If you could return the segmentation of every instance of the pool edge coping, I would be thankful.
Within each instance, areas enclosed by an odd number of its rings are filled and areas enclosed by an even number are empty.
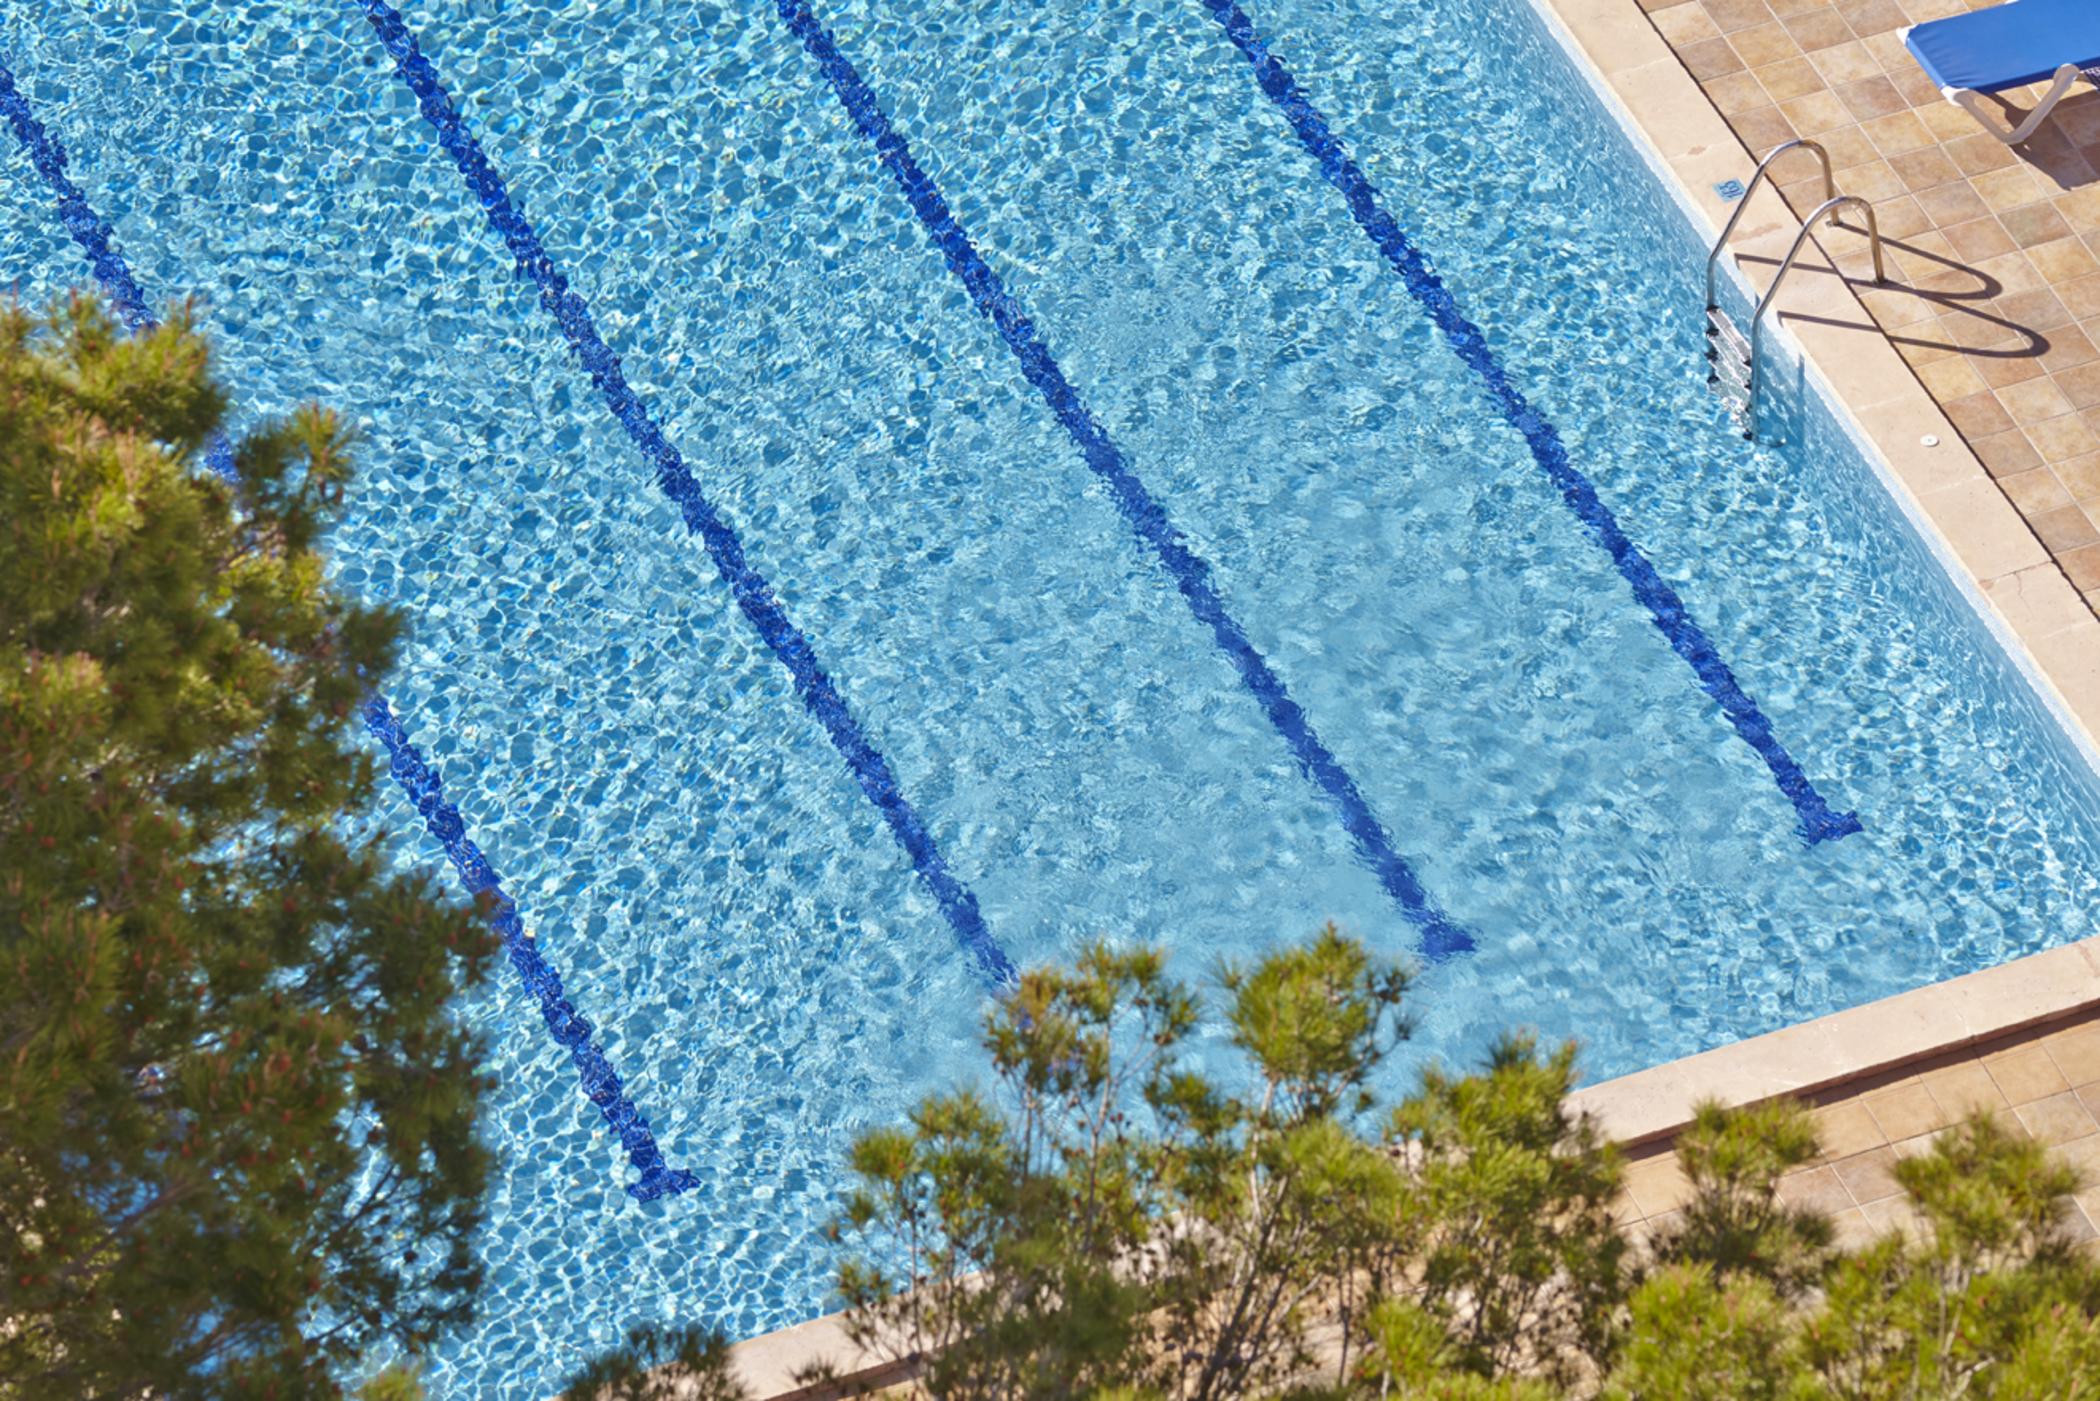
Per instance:
[[[1955,1052],[2100,1007],[2100,936],[2092,936],[1968,974],[1950,978],[1580,1088],[1569,1097],[1570,1108],[1594,1115],[1602,1132],[1624,1148],[1640,1148],[1672,1136],[1690,1122],[1698,1102],[1711,1099],[1734,1107],[1784,1096],[1804,1096]]]

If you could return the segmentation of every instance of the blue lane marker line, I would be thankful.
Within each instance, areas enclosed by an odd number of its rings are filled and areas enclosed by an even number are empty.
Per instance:
[[[1309,778],[1333,801],[1360,855],[1388,893],[1423,931],[1425,955],[1435,960],[1474,948],[1471,937],[1434,906],[1351,778],[1313,730],[1308,718],[1229,612],[1211,582],[1209,565],[1191,550],[1067,380],[1022,309],[982,257],[865,83],[803,0],[778,0],[779,14],[813,58],[860,132],[873,144],[883,167],[894,177],[929,236],[968,291],[979,312],[991,320],[1033,384],[1079,448],[1089,468],[1107,483],[1122,514],[1176,583],[1196,618],[1207,626]]]
[[[560,974],[548,963],[526,931],[515,903],[501,888],[498,874],[466,832],[458,809],[445,798],[439,774],[412,744],[385,698],[376,694],[367,701],[363,713],[367,729],[387,751],[391,773],[415,805],[470,893],[489,898],[492,925],[502,938],[513,967],[538,1002],[544,1022],[554,1039],[566,1048],[586,1094],[621,1140],[630,1162],[643,1176],[624,1189],[638,1201],[649,1201],[698,1187],[698,1179],[690,1170],[669,1168],[646,1119],[629,1099],[619,1076],[592,1038],[594,1027],[566,998]]]
[[[1532,407],[1509,379],[1478,328],[1460,311],[1454,297],[1410,242],[1328,124],[1266,44],[1235,0],[1202,0],[1253,68],[1262,91],[1279,107],[1326,180],[1344,195],[1353,218],[1403,279],[1410,294],[1427,311],[1459,358],[1480,376],[1506,421],[1524,436],[1534,458],[1568,506],[1607,553],[1653,621],[1748,745],[1758,754],[1799,816],[1801,833],[1811,845],[1863,830],[1855,812],[1834,812],[1774,734],[1771,722],[1744,690],[1680,598],[1627,536],[1586,477],[1573,466],[1554,426]]]
[[[351,0],[365,15],[488,220],[514,256],[518,275],[536,285],[541,306],[552,317],[609,409],[656,472],[657,484],[679,509],[688,529],[699,537],[744,614],[791,676],[805,708],[821,725],[902,846],[986,981],[1001,990],[1018,979],[1016,967],[988,932],[973,893],[952,875],[931,833],[901,792],[886,759],[874,748],[763,575],[748,563],[737,535],[705,497],[677,448],[662,433],[643,400],[626,384],[619,360],[597,333],[587,303],[568,284],[474,137],[398,13],[382,0]]]
[[[65,172],[66,156],[61,144],[46,131],[17,87],[10,69],[0,62],[0,108],[35,167],[57,197],[60,222],[88,256],[94,274],[128,329],[135,333],[151,330],[159,324],[149,309],[139,284],[112,242],[113,230],[102,220]],[[214,434],[207,446],[207,463],[217,475],[230,482],[236,478],[231,447],[222,435]]]
[[[549,1031],[569,1052],[587,1094],[617,1134],[641,1179],[624,1189],[639,1201],[650,1201],[700,1185],[692,1172],[668,1167],[646,1119],[632,1103],[606,1057],[591,1040],[593,1027],[564,996],[560,975],[543,959],[485,855],[467,836],[458,809],[444,798],[440,778],[412,745],[386,699],[375,692],[364,705],[365,725],[387,752],[391,772],[419,812],[472,894],[490,896],[493,928],[501,935],[512,963],[538,1001]],[[67,175],[64,148],[41,126],[5,64],[0,62],[0,110],[58,201],[62,223],[90,258],[94,274],[132,332],[151,331],[158,323],[126,262],[112,245],[112,228],[99,217]],[[223,436],[215,434],[206,452],[212,469],[231,483],[235,478],[232,450]]]

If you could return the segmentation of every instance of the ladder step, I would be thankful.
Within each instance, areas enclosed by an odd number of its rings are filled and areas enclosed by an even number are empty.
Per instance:
[[[1747,393],[1752,382],[1748,362],[1731,355],[1709,356],[1709,382],[1729,384]]]
[[[1735,358],[1747,360],[1750,347],[1747,339],[1737,328],[1724,311],[1717,307],[1709,307],[1706,312],[1708,341],[1723,343],[1734,352]]]

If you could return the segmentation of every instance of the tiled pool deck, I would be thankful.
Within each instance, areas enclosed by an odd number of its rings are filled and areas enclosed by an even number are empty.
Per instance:
[[[2085,1240],[2100,1239],[2100,1008],[2090,1008],[2063,1021],[1842,1085],[1812,1097],[1823,1157],[1781,1179],[1781,1197],[1823,1210],[1837,1223],[1840,1242],[1856,1246],[1892,1228],[1909,1227],[1915,1218],[1889,1170],[1898,1159],[1926,1150],[1941,1131],[1977,1110],[1990,1112],[2000,1123],[2051,1145],[2086,1177],[2069,1227]],[[1689,1191],[1667,1139],[1631,1154],[1620,1218],[1642,1231],[1670,1224]]]
[[[1652,22],[1746,147],[1759,154],[1797,135],[1819,141],[1830,154],[1839,190],[1873,201],[1893,255],[1889,288],[1861,290],[1865,305],[2088,603],[2100,602],[2100,93],[2080,84],[2024,144],[2008,148],[1940,95],[1898,38],[1905,26],[1995,4],[2001,0],[1638,0]],[[1822,196],[1814,159],[1792,154],[1774,172],[1797,213],[1807,213]],[[2016,92],[2014,105],[2023,115],[2034,103]]]

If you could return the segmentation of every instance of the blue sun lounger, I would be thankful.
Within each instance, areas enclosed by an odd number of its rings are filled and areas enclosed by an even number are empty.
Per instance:
[[[2009,145],[2024,141],[2036,130],[2080,75],[2100,85],[2100,0],[2015,0],[2000,6],[1915,25],[1901,31],[1904,42],[1947,99],[1967,109],[1987,131]],[[2045,80],[2052,83],[2035,107],[2017,127],[2008,126],[1985,96]]]

